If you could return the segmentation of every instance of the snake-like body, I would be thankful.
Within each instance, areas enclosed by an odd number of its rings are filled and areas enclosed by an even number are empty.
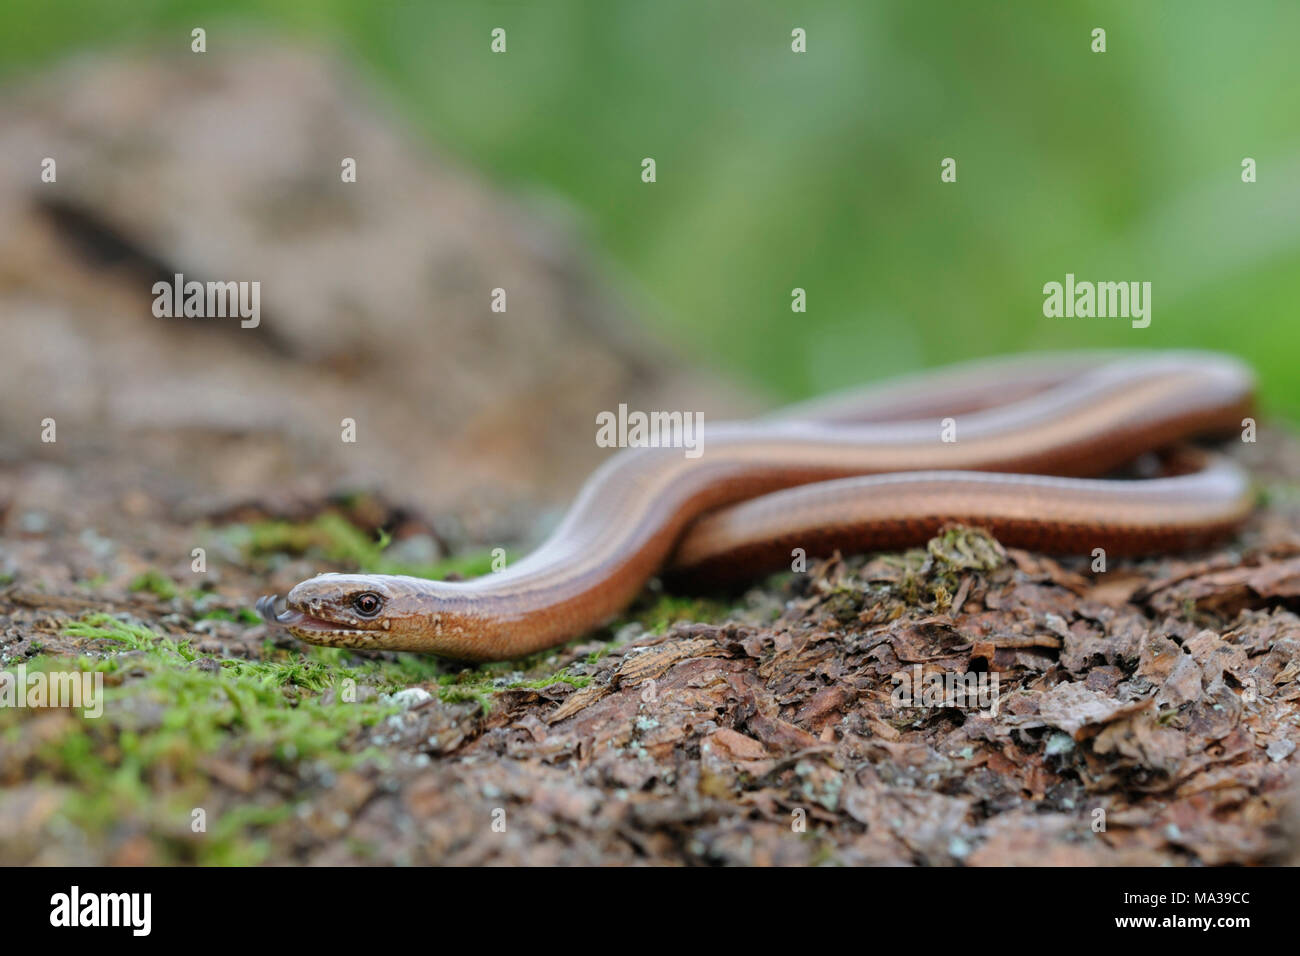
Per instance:
[[[287,610],[275,615],[271,597],[258,602],[262,613],[308,643],[427,652],[468,660],[507,659],[561,643],[603,624],[627,605],[654,575],[667,570],[683,581],[740,579],[789,566],[795,548],[808,556],[899,547],[922,542],[951,520],[987,527],[1006,544],[1068,554],[1137,554],[1201,547],[1235,530],[1254,506],[1250,483],[1240,469],[1223,458],[1181,452],[1174,475],[1147,479],[1095,479],[1143,455],[1197,436],[1221,437],[1239,430],[1253,407],[1254,378],[1240,362],[1217,354],[1181,352],[1047,356],[979,363],[879,386],[842,398],[792,408],[767,420],[706,426],[703,454],[693,459],[674,448],[631,448],[617,452],[589,478],[558,528],[542,546],[505,570],[462,583],[390,575],[326,574],[301,582],[287,596]]]

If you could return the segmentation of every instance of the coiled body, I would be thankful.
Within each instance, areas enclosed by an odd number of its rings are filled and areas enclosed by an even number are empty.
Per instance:
[[[985,525],[1010,544],[1069,553],[1137,553],[1198,547],[1235,528],[1251,510],[1252,496],[1246,476],[1226,461],[1182,456],[1184,474],[1147,480],[1090,480],[1142,455],[1192,436],[1233,434],[1253,406],[1253,376],[1236,360],[1204,353],[1086,354],[985,363],[922,376],[752,422],[706,425],[703,455],[689,459],[679,448],[629,449],[618,452],[589,479],[558,529],[540,548],[504,571],[462,584],[380,575],[322,575],[295,586],[278,621],[304,640],[325,644],[424,651],[473,660],[512,658],[560,643],[602,624],[633,600],[649,578],[666,567],[687,581],[743,578],[788,566],[795,547],[811,555],[918,544],[951,519]]]

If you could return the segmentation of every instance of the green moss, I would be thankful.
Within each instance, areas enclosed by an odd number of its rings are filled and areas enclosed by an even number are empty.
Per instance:
[[[453,575],[468,579],[483,576],[493,572],[494,554],[489,550],[450,557],[430,565],[403,571],[395,570],[386,573],[407,573],[415,576],[436,579],[443,579]],[[507,551],[505,559],[507,563],[514,559],[514,555]],[[389,564],[395,568],[406,566]]]
[[[359,529],[337,513],[325,513],[310,522],[265,521],[247,526],[248,538],[245,544],[245,552],[251,558],[264,557],[273,553],[316,554],[337,562],[366,565],[378,562],[381,549],[377,542],[371,540]]]
[[[1300,482],[1290,480],[1280,479],[1256,487],[1256,506],[1260,508],[1272,507],[1294,507],[1300,504]]]
[[[590,676],[577,676],[569,674],[568,667],[550,676],[531,680],[519,680],[507,684],[507,689],[523,688],[528,689],[542,689],[557,683],[566,683],[578,690],[590,684]]]
[[[1000,543],[985,530],[958,525],[950,525],[928,541],[925,549],[913,549],[896,555],[882,555],[880,559],[900,570],[899,577],[891,589],[908,606],[925,606],[938,611],[947,610],[964,577],[973,572],[984,573],[993,571],[1006,564],[1006,554]]]
[[[485,688],[481,685],[464,686],[457,685],[446,687],[439,687],[438,696],[441,702],[448,703],[475,702],[479,705],[481,712],[485,715],[491,712],[493,705],[493,696],[495,689]]]
[[[64,633],[69,636],[80,637],[89,640],[106,640],[121,644],[131,650],[151,650],[162,648],[169,651],[175,648],[178,655],[182,654],[178,645],[168,639],[161,637],[145,626],[121,621],[106,613],[93,613],[64,626]],[[194,660],[191,652],[186,660]]]
[[[476,701],[485,715],[492,710],[494,694],[508,690],[524,689],[539,690],[561,682],[578,689],[588,686],[591,680],[590,676],[571,674],[570,666],[537,678],[507,677],[531,668],[521,667],[522,661],[489,662],[476,668],[466,668],[452,674],[443,674],[436,678],[439,699],[448,703]],[[585,659],[588,665],[594,664],[600,656],[600,652],[594,652]]]
[[[150,569],[134,578],[129,587],[132,592],[146,591],[164,600],[171,600],[179,593],[175,584],[166,575],[155,569]]]
[[[927,551],[934,559],[937,571],[993,571],[1007,561],[1006,552],[995,538],[985,530],[953,524],[945,528],[927,543]]]
[[[454,574],[463,577],[475,577],[492,572],[492,551],[460,555],[429,564],[411,564],[390,559],[384,553],[391,539],[381,528],[373,539],[337,512],[327,512],[308,522],[266,521],[231,530],[241,541],[246,557],[254,561],[276,554],[310,555],[366,573],[402,574],[433,579],[443,579]]]
[[[237,620],[235,613],[225,608],[215,608],[198,615],[197,620],[219,620],[233,622]]]
[[[709,598],[659,594],[648,602],[640,601],[630,609],[623,622],[633,621],[640,624],[652,634],[664,634],[674,623],[685,622],[714,623],[726,619],[732,607],[724,602]]]
[[[842,624],[847,624],[857,619],[862,610],[864,599],[864,593],[861,589],[844,584],[838,584],[831,588],[830,592],[823,601],[823,606],[829,614]]]
[[[195,620],[218,620],[241,623],[252,626],[261,623],[261,619],[253,609],[245,607],[234,611],[224,608],[213,608],[199,615]]]
[[[254,865],[262,862],[269,856],[271,847],[268,840],[259,838],[247,839],[248,832],[273,826],[291,817],[295,807],[290,804],[263,806],[252,804],[239,804],[226,809],[217,815],[210,830],[200,842],[197,862],[207,865]]]
[[[103,716],[95,719],[75,710],[36,740],[20,771],[27,780],[70,788],[57,816],[95,841],[128,826],[147,832],[161,856],[168,862],[245,863],[262,860],[270,845],[258,831],[290,815],[294,807],[233,804],[211,789],[201,765],[212,756],[254,768],[273,763],[292,773],[306,762],[340,769],[366,762],[384,762],[383,754],[364,746],[360,732],[397,710],[374,694],[353,704],[326,693],[347,678],[382,689],[405,685],[410,665],[385,661],[351,666],[341,654],[306,654],[272,649],[262,660],[227,659],[204,667],[187,641],[167,637],[139,624],[95,613],[65,625],[64,634],[91,642],[108,642],[132,653],[100,657],[93,646],[76,658],[41,657],[26,662],[28,669],[104,672]],[[28,709],[0,709],[0,736],[11,744],[23,739],[23,723],[36,715]],[[219,807],[206,834],[191,834],[189,819],[193,807]],[[0,760],[0,772],[15,773]]]

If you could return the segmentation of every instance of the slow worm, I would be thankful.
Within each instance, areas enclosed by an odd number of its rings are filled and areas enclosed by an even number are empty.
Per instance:
[[[428,652],[465,660],[508,659],[556,645],[599,626],[623,609],[656,573],[666,570],[689,581],[739,580],[788,566],[797,547],[810,558],[834,552],[885,549],[920,543],[950,520],[987,527],[1006,544],[1069,554],[1136,554],[1201,547],[1233,531],[1250,512],[1254,500],[1247,476],[1225,459],[1185,453],[1181,474],[1149,479],[1095,479],[1137,458],[1194,436],[1221,437],[1238,430],[1253,407],[1253,376],[1239,361],[1208,352],[1044,355],[961,366],[802,406],[760,421],[706,425],[703,456],[688,459],[679,448],[635,448],[618,451],[589,478],[558,528],[536,551],[504,570],[466,583],[387,575],[323,574],[296,585],[277,616],[274,596],[257,602],[262,615],[307,642],[327,645]]]

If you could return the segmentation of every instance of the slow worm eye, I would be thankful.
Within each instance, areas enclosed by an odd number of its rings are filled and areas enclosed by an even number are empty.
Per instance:
[[[355,610],[360,614],[367,617],[375,615],[380,609],[383,603],[381,597],[377,594],[373,592],[363,592],[355,597],[352,603]]]

